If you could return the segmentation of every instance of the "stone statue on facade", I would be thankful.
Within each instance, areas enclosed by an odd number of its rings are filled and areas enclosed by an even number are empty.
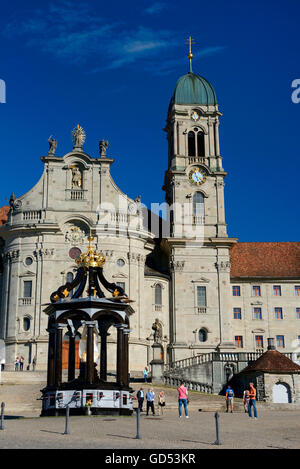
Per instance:
[[[108,141],[100,140],[99,144],[99,148],[100,156],[102,157],[106,157],[106,152],[109,145],[109,142]]]
[[[54,155],[57,147],[57,142],[58,144],[57,140],[52,137],[52,135],[48,138],[49,148],[48,155]]]
[[[81,172],[77,166],[72,168],[72,189],[81,189],[82,187],[82,177]]]
[[[82,152],[82,148],[86,138],[86,134],[82,127],[79,126],[79,124],[73,129],[72,133],[73,143],[74,145],[73,149],[81,150]]]
[[[154,332],[153,336],[154,338],[154,342],[158,343],[159,342],[161,341],[162,337],[162,326],[158,319],[155,319],[155,321],[152,326],[152,328]]]

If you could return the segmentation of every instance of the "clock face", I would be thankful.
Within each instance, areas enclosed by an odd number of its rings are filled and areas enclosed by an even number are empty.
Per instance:
[[[198,121],[200,116],[199,115],[196,111],[193,111],[192,115],[191,116],[192,120],[196,122],[197,121]]]
[[[206,174],[203,172],[198,168],[193,168],[189,175],[189,178],[191,182],[195,184],[200,185],[204,183],[206,179]]]

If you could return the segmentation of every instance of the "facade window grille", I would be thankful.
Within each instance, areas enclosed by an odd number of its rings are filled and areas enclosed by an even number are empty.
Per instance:
[[[233,308],[233,318],[236,319],[242,319],[241,308]]]
[[[255,345],[257,349],[263,349],[263,336],[261,335],[256,335],[255,338]]]
[[[232,290],[233,296],[241,296],[240,291],[240,286],[232,286]]]
[[[275,319],[283,319],[283,315],[282,308],[280,307],[275,307],[274,311],[275,313]]]
[[[253,310],[253,319],[258,320],[262,320],[262,311],[260,307],[255,307]]]
[[[235,336],[235,344],[237,348],[243,348],[243,336]]]
[[[273,295],[276,296],[281,296],[281,286],[277,285],[274,285],[273,288]]]
[[[284,336],[282,335],[277,335],[276,337],[276,341],[277,347],[284,348],[285,348],[285,343]]]
[[[261,296],[261,290],[260,286],[253,286],[252,289],[252,295],[255,296]]]

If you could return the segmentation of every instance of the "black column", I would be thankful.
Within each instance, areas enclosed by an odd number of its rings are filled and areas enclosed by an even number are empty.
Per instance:
[[[129,338],[129,331],[128,333],[126,329],[123,332],[123,381],[125,386],[129,386],[129,375],[128,377],[129,371],[129,344],[128,346]]]
[[[100,377],[101,379],[106,381],[107,379],[107,337],[108,335],[106,331],[102,331],[104,332],[101,332],[101,341],[100,360]]]
[[[120,386],[124,384],[123,375],[123,368],[122,364],[123,354],[123,345],[124,347],[123,340],[123,330],[124,326],[120,325],[121,326],[117,326],[117,377],[117,382]]]
[[[47,386],[54,386],[55,382],[55,333],[56,333],[55,329],[51,328],[46,330],[49,332],[48,353],[48,358],[47,377]]]
[[[71,381],[75,379],[75,337],[70,331],[69,333],[69,344],[68,363],[68,381]]]
[[[87,351],[86,372],[86,380],[88,384],[93,384],[94,380],[95,367],[94,366],[94,336],[93,334],[94,324],[91,324],[87,323]]]
[[[62,346],[63,330],[63,326],[59,325],[57,325],[56,331],[55,362],[55,385],[58,386],[61,384],[62,380]]]

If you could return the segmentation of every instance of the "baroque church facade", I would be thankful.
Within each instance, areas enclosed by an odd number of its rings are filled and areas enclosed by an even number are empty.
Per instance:
[[[300,340],[300,243],[293,242],[265,243],[239,243],[237,239],[228,237],[225,216],[224,181],[226,174],[220,152],[219,133],[220,113],[215,91],[209,81],[191,71],[177,81],[169,106],[165,130],[168,138],[168,156],[163,188],[168,209],[166,219],[159,218],[141,204],[140,198],[132,200],[118,188],[112,178],[110,168],[114,160],[107,155],[107,142],[100,140],[98,157],[87,155],[84,150],[85,132],[79,125],[73,130],[73,150],[63,156],[56,156],[57,141],[49,139],[49,154],[40,158],[45,166],[41,179],[27,194],[17,198],[12,194],[9,206],[1,208],[0,215],[0,352],[8,368],[13,368],[16,356],[23,355],[28,365],[36,355],[38,368],[46,369],[48,349],[47,316],[44,311],[51,294],[58,287],[73,279],[76,267],[75,259],[88,248],[88,236],[93,235],[95,248],[104,254],[106,261],[104,268],[106,278],[124,288],[135,312],[131,319],[129,345],[130,371],[140,371],[151,362],[154,339],[154,324],[158,325],[159,339],[164,351],[164,362],[170,364],[185,358],[210,352],[265,351],[268,337],[274,337],[278,350],[295,354],[296,361]],[[111,327],[108,338],[108,370],[115,367],[116,331]]]

